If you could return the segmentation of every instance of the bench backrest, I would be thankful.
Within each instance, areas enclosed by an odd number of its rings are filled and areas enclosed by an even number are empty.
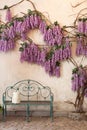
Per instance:
[[[3,95],[5,101],[6,100],[12,100],[13,92],[18,91],[19,91],[21,99],[22,100],[28,100],[26,101],[33,100],[38,100],[36,101],[41,100],[53,100],[53,93],[52,93],[50,88],[48,86],[44,86],[38,82],[33,80],[24,80],[20,81],[16,83],[12,86],[7,87]]]

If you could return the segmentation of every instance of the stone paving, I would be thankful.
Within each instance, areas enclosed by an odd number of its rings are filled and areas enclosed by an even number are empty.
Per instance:
[[[83,120],[79,121],[78,120],[74,120],[64,117],[55,117],[53,122],[52,123],[49,117],[31,117],[30,122],[27,122],[25,119],[25,117],[7,117],[6,121],[4,122],[0,120],[0,130],[87,130],[87,121]]]

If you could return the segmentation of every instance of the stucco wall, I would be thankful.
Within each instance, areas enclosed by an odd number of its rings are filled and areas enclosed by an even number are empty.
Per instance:
[[[45,85],[46,85],[50,86],[54,94],[54,109],[57,110],[73,110],[74,108],[73,106],[65,103],[64,101],[71,100],[69,101],[74,101],[75,99],[76,93],[72,92],[71,87],[71,81],[72,69],[75,67],[70,63],[66,62],[68,61],[62,62],[61,69],[61,76],[60,78],[52,77],[49,76],[42,67],[35,64],[30,64],[25,62],[21,63],[20,60],[20,52],[18,51],[19,47],[19,42],[21,41],[17,41],[16,47],[15,50],[5,53],[1,52],[0,55],[0,103],[2,103],[2,94],[7,86],[11,85],[16,82],[23,79],[31,79],[36,80]],[[36,8],[40,11],[44,13],[44,15],[48,17],[51,21],[51,22],[58,21],[61,26],[68,25],[72,25],[78,12],[83,8],[87,6],[87,2],[84,3],[80,6],[76,8],[75,9],[71,7],[71,4],[75,5],[76,4],[79,2],[83,1],[81,0],[32,0],[35,4]],[[14,15],[18,14],[20,17],[21,13],[19,12],[27,12],[27,9],[31,8],[32,10],[32,6],[26,1],[11,9]],[[45,44],[43,41],[43,37],[41,33],[38,31],[32,31],[34,32],[30,32],[29,36],[38,44]],[[0,8],[7,4],[9,6],[13,4],[18,2],[20,0],[0,0]],[[77,58],[74,53],[75,53],[75,44],[72,48],[73,56],[78,63],[80,63],[81,59],[81,57]],[[0,11],[1,18],[4,22],[5,20],[5,11]],[[87,60],[85,57],[83,64],[85,65],[87,64]],[[87,103],[85,101],[85,103],[87,107]]]

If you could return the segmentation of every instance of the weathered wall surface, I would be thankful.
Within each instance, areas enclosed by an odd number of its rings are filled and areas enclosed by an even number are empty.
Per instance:
[[[45,85],[46,85],[50,86],[54,94],[54,109],[57,110],[73,110],[74,108],[73,106],[65,103],[66,100],[74,101],[75,99],[76,93],[72,92],[71,87],[71,80],[72,70],[74,67],[72,63],[68,63],[67,61],[63,62],[62,61],[61,70],[61,77],[59,78],[54,77],[50,77],[41,66],[34,64],[30,64],[25,62],[21,63],[20,61],[20,57],[19,46],[20,41],[17,41],[15,50],[5,53],[1,52],[0,55],[0,103],[2,103],[2,94],[7,86],[11,85],[16,82],[23,79],[31,79],[36,80]],[[74,5],[83,0],[32,0],[35,4],[36,8],[43,13],[47,17],[52,21],[50,22],[58,21],[61,26],[68,25],[72,25],[78,12],[83,8],[87,6],[87,2],[76,8],[75,9],[71,7],[71,4]],[[17,6],[11,9],[13,14],[14,15],[18,14],[20,17],[21,15],[20,11],[26,13],[29,8],[33,9],[31,5],[26,1],[24,1],[24,2]],[[28,35],[38,44],[45,44],[43,40],[43,38],[42,34],[38,31],[33,31]],[[13,4],[18,2],[20,0],[11,1],[13,0],[0,0],[0,8],[7,4],[9,6]],[[5,18],[5,11],[1,11],[0,14],[1,14],[1,18],[4,22]],[[74,57],[77,62],[80,63],[81,59],[81,57],[77,58],[74,53],[73,55]],[[72,49],[72,52],[75,53],[75,44]],[[83,62],[84,66],[87,62],[86,57]]]

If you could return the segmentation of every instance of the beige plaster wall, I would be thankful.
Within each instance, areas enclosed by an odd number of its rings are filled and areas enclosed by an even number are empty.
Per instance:
[[[74,108],[73,106],[65,103],[66,100],[74,101],[75,99],[76,93],[72,92],[71,87],[71,81],[72,69],[75,67],[70,63],[66,62],[68,61],[62,62],[61,69],[61,76],[60,78],[52,77],[49,76],[42,67],[35,64],[30,64],[25,62],[23,63],[20,62],[20,53],[18,50],[20,41],[17,41],[16,47],[14,51],[11,51],[7,53],[0,52],[0,103],[2,103],[2,94],[7,86],[11,85],[16,82],[23,79],[31,79],[36,80],[45,85],[46,85],[50,86],[54,94],[54,108],[56,111],[59,110],[65,110],[65,111],[69,110],[73,110]],[[87,2],[84,3],[80,6],[76,8],[75,9],[71,7],[71,4],[74,5],[78,3],[78,2],[82,2],[82,0],[32,0],[35,4],[36,8],[40,11],[43,12],[46,17],[47,17],[52,21],[50,22],[58,21],[61,26],[68,25],[72,25],[78,12],[83,8],[87,6]],[[26,13],[29,8],[33,9],[31,5],[25,0],[24,2],[17,6],[11,9],[14,15],[18,14],[20,17],[21,13],[19,12],[23,12]],[[38,44],[45,44],[43,41],[43,37],[41,33],[38,31],[34,31],[29,33],[30,37]],[[4,8],[2,7],[7,4],[9,6],[13,4],[18,2],[20,0],[0,0],[0,8]],[[4,22],[5,20],[5,11],[0,11],[1,18]],[[73,53],[73,56],[78,63],[80,63],[81,59],[81,57],[77,58]],[[83,62],[84,65],[87,64],[87,59],[85,58]],[[75,53],[75,45],[73,45],[72,51]],[[87,106],[86,100],[85,102],[86,106]]]

